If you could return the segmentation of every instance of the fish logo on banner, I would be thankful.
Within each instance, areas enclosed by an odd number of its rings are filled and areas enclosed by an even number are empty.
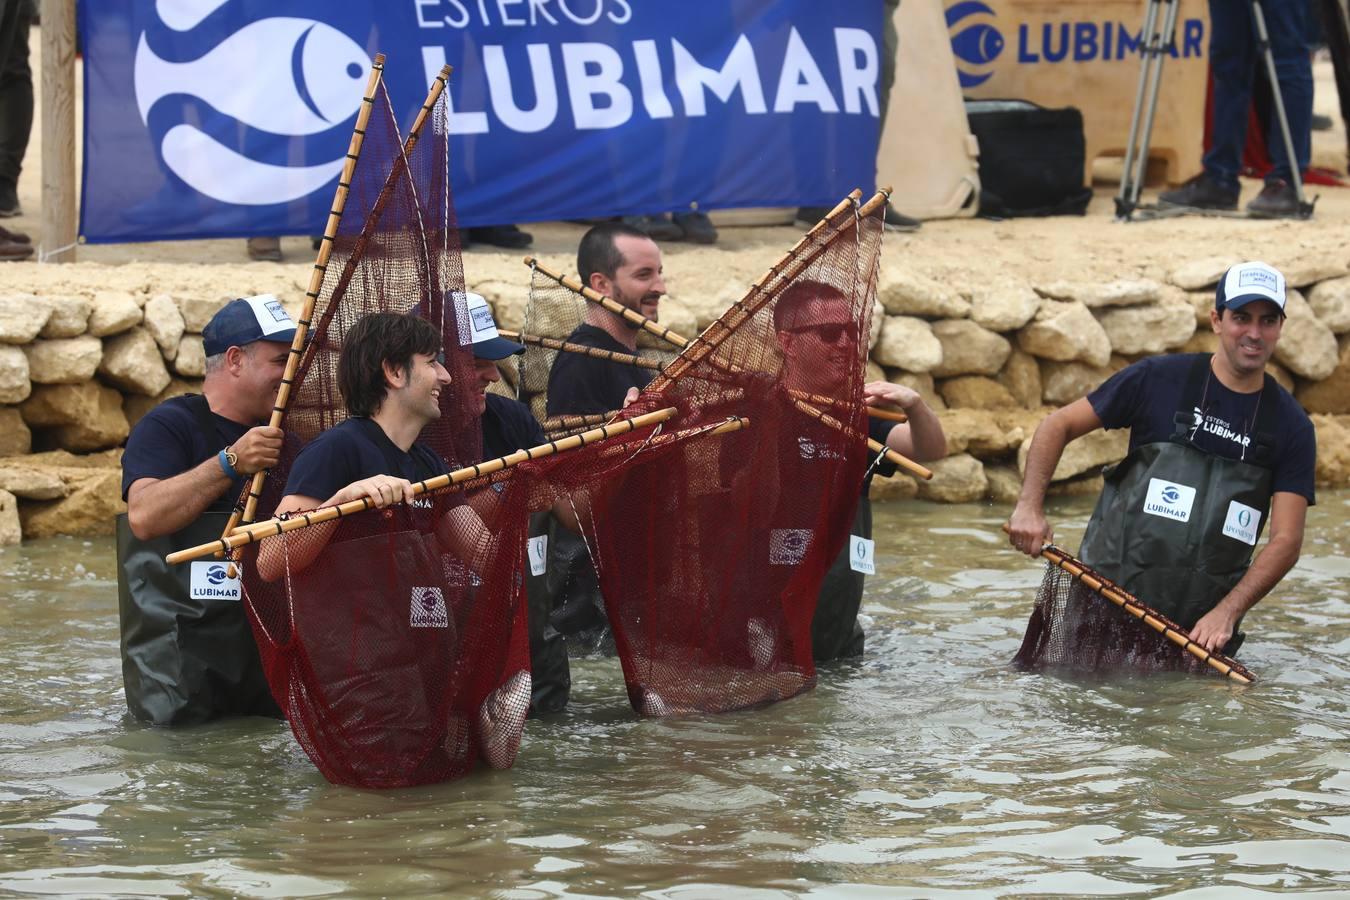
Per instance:
[[[993,74],[991,66],[1001,53],[1006,43],[1001,33],[993,24],[995,14],[992,8],[977,0],[964,0],[947,8],[945,15],[954,57],[956,57],[959,83],[962,88],[976,87],[989,79]]]
[[[168,61],[153,49],[145,31],[140,34],[134,61],[134,91],[141,119],[150,128],[150,112],[159,100],[171,95],[188,95],[201,101],[222,117],[259,133],[295,138],[322,133],[355,115],[371,63],[360,46],[334,27],[315,20],[277,16],[248,23],[193,60]],[[311,193],[340,174],[344,155],[313,165],[280,165],[251,158],[225,145],[195,123],[179,121],[156,137],[164,165],[191,188],[223,204],[264,205],[293,201]],[[157,0],[157,17],[173,31],[189,32],[229,0]]]

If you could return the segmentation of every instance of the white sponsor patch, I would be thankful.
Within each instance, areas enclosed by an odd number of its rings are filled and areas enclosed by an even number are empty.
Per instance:
[[[218,599],[239,602],[242,596],[240,580],[237,576],[231,579],[228,574],[228,564],[222,561],[191,562],[190,585],[190,598],[196,600]]]
[[[1181,522],[1188,522],[1196,493],[1195,488],[1151,477],[1143,508],[1145,513],[1175,520]]]
[[[529,559],[531,574],[535,576],[543,575],[546,570],[547,547],[548,535],[541,535],[527,539],[527,555]]]
[[[875,574],[874,541],[855,535],[850,535],[850,546],[849,550],[850,568],[854,571],[864,574],[871,575]]]
[[[295,329],[296,325],[277,298],[269,293],[245,298],[256,318],[264,338],[276,333]]]
[[[410,626],[416,628],[448,628],[448,613],[442,591],[439,587],[413,587],[411,591]]]
[[[769,562],[773,565],[796,565],[802,561],[810,544],[812,533],[811,529],[773,529],[770,534]]]
[[[1222,531],[1224,535],[1234,538],[1252,546],[1256,544],[1261,522],[1261,512],[1251,507],[1236,501],[1231,501]]]

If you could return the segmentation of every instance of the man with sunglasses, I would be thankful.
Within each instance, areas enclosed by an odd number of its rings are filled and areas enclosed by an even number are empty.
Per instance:
[[[827,397],[839,397],[847,388],[847,376],[865,347],[850,301],[836,288],[819,282],[807,281],[793,285],[778,298],[774,310],[775,331],[784,359],[785,384],[789,390]],[[812,626],[813,654],[817,662],[862,655],[865,637],[858,618],[865,582],[864,573],[873,567],[871,504],[868,496],[873,474],[894,475],[896,467],[868,451],[869,461],[849,540],[830,567],[821,586]],[[869,436],[907,457],[921,461],[941,458],[947,450],[941,422],[916,391],[901,385],[878,381],[863,385],[863,403],[869,406],[904,410],[908,419],[904,424],[869,418]],[[803,460],[828,461],[828,448],[812,437],[826,427],[803,412],[794,421],[794,452]]]
[[[1190,640],[1210,651],[1235,652],[1245,636],[1237,629],[1244,614],[1275,586],[1299,558],[1307,507],[1314,502],[1315,430],[1299,404],[1265,372],[1285,320],[1286,290],[1283,274],[1262,262],[1248,262],[1231,267],[1219,283],[1209,321],[1219,341],[1219,352],[1149,357],[1122,370],[1089,395],[1054,412],[1038,428],[1029,451],[1021,496],[1008,525],[1011,544],[1034,558],[1054,535],[1042,509],[1046,489],[1066,443],[1098,428],[1130,428],[1129,455],[1110,472],[1080,549],[1082,560],[1189,630]],[[1252,554],[1267,518],[1270,525],[1269,543],[1253,561]]]

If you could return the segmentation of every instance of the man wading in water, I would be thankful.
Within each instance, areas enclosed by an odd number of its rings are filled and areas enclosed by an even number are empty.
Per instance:
[[[1296,401],[1264,371],[1278,341],[1285,318],[1286,292],[1283,274],[1260,262],[1234,265],[1219,283],[1210,320],[1220,345],[1219,352],[1146,358],[1120,371],[1090,395],[1056,411],[1040,425],[1030,446],[1022,493],[1008,525],[1012,545],[1034,557],[1054,534],[1043,513],[1044,494],[1066,443],[1098,428],[1131,428],[1128,456],[1109,475],[1084,537],[1080,555],[1083,561],[1190,631],[1190,639],[1207,650],[1234,654],[1244,637],[1237,629],[1244,614],[1274,588],[1299,558],[1307,507],[1314,502],[1315,434],[1311,422]],[[1270,523],[1270,541],[1253,562],[1250,557],[1267,518]]]

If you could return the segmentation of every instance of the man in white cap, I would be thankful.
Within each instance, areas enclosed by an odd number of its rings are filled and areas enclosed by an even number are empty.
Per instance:
[[[1042,510],[1046,489],[1066,443],[1098,428],[1130,428],[1129,456],[1110,472],[1080,549],[1082,560],[1188,629],[1192,641],[1210,651],[1235,652],[1244,637],[1237,629],[1244,614],[1274,588],[1299,558],[1307,507],[1314,502],[1315,435],[1312,424],[1297,402],[1264,371],[1282,332],[1287,295],[1283,274],[1261,262],[1233,265],[1219,283],[1210,321],[1219,342],[1218,353],[1149,357],[1122,370],[1089,395],[1056,411],[1039,426],[1029,451],[1021,496],[1008,525],[1012,545],[1034,557],[1054,534]],[[1252,561],[1252,554],[1268,518],[1268,545]]]
[[[283,431],[267,426],[295,332],[295,325],[274,295],[261,295],[232,301],[216,313],[202,332],[207,365],[201,394],[171,398],[147,413],[132,430],[123,457],[123,495],[129,511],[118,519],[119,590],[124,678],[128,706],[138,718],[157,724],[192,724],[225,715],[250,714],[280,715],[262,677],[253,638],[242,610],[240,584],[219,560],[170,567],[162,561],[167,553],[220,537],[247,477],[278,462]]]

